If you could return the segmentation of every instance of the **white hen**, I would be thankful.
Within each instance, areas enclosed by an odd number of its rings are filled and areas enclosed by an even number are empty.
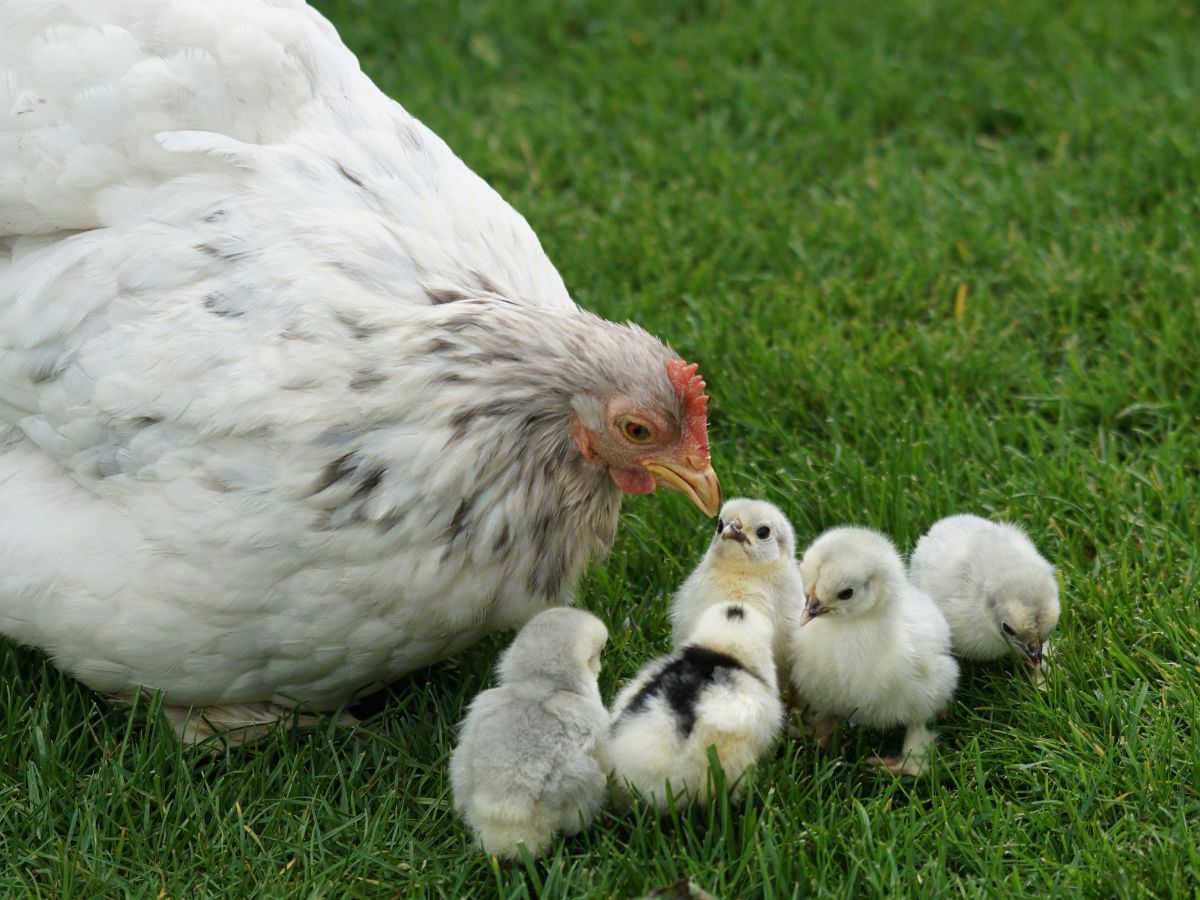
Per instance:
[[[576,308],[526,222],[429,131],[373,86],[327,22],[298,0],[7,0],[0,16],[0,634],[46,650],[57,664],[100,692],[128,700],[140,688],[161,689],[173,721],[187,737],[268,722],[294,703],[329,710],[397,675],[459,651],[489,631],[518,626],[543,607],[568,603],[586,562],[611,546],[622,493],[678,488],[711,516],[720,492],[708,460],[703,382],[663,344],[634,326],[610,324]]]
[[[955,653],[967,659],[988,660],[1014,653],[1026,662],[1040,683],[1043,658],[1048,652],[1049,639],[1061,612],[1054,567],[1040,555],[1028,537],[1014,525],[994,522],[972,515],[960,514],[939,520],[918,543],[911,557],[910,576],[914,584],[926,593],[940,606],[950,626]]]
[[[855,527],[837,527],[824,532],[805,552],[800,567],[807,590],[807,605],[792,639],[792,687],[809,711],[811,725],[822,743],[826,743],[838,719],[878,728],[907,727],[900,757],[874,760],[896,774],[921,774],[926,770],[928,749],[934,737],[926,724],[951,701],[960,669],[950,654],[950,632],[943,615],[928,597],[907,582],[903,563],[890,540],[875,531]]]

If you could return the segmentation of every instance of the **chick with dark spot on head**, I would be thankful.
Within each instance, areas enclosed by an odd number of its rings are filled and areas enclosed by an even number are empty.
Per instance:
[[[714,748],[733,797],[741,795],[747,770],[771,747],[782,729],[783,707],[778,695],[773,654],[773,625],[768,617],[751,606],[727,603],[711,606],[702,613],[689,641],[670,655],[650,661],[620,693],[614,703],[604,753],[605,768],[613,774],[614,790],[621,802],[638,797],[661,809],[685,806],[691,799],[707,803],[714,780],[710,779],[708,749]]]

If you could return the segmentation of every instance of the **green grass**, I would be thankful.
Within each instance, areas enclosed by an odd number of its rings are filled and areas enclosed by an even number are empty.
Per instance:
[[[963,510],[1020,521],[1059,568],[1065,605],[1049,692],[1039,694],[1008,666],[967,667],[929,779],[892,781],[863,762],[899,737],[856,731],[837,755],[789,743],[761,765],[743,807],[716,806],[660,821],[643,809],[612,815],[533,866],[496,870],[452,815],[445,765],[465,703],[488,683],[501,638],[398,685],[356,733],[283,733],[258,752],[182,755],[157,719],[112,709],[32,652],[0,647],[0,894],[183,896],[636,896],[686,875],[718,897],[906,895],[1194,896],[1200,888],[1200,607],[1197,603],[1200,317],[1200,11],[1185,2],[995,0],[799,3],[488,2],[451,4],[320,1],[379,85],[430,126],[527,216],[580,303],[611,318],[637,320],[701,364],[711,389],[714,459],[728,492],[763,496],[784,506],[804,543],[827,525],[853,521],[887,530],[905,551],[937,517]],[[676,495],[629,499],[611,559],[585,580],[580,600],[614,632],[601,685],[606,697],[649,656],[667,647],[666,602],[706,544],[709,526]]]

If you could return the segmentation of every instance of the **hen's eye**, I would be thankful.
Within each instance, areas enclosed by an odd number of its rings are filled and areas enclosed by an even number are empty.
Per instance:
[[[718,517],[717,529],[718,534],[724,530],[724,523],[722,519]]]
[[[838,592],[836,596],[840,600],[848,600],[854,596],[854,589],[847,587]]]
[[[621,426],[623,432],[626,438],[635,443],[642,444],[646,443],[652,440],[653,436],[651,429],[646,425],[639,421],[631,419],[625,419]]]
[[[771,534],[771,528],[765,525],[758,528],[756,532],[757,539],[764,540],[769,538]]]
[[[1002,623],[1002,629],[1004,633],[1011,637],[1015,635],[1015,631],[1006,621]]]

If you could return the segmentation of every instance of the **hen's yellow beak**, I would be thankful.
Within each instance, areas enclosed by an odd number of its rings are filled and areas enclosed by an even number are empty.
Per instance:
[[[652,460],[643,463],[643,467],[654,475],[658,485],[664,488],[681,492],[694,504],[708,516],[712,517],[718,513],[721,503],[721,493],[719,481],[710,464],[703,463],[701,469],[688,464],[680,464],[672,461]]]

